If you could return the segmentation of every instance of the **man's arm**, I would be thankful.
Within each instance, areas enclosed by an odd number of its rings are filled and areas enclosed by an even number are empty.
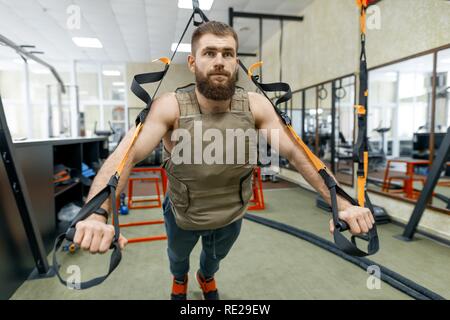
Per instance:
[[[276,150],[290,162],[314,189],[318,191],[323,198],[330,204],[331,202],[330,193],[322,178],[310,161],[306,154],[283,123],[268,100],[260,94],[249,92],[250,107],[254,116],[257,128],[262,130],[263,134],[267,130],[267,140],[270,144],[273,129],[278,132],[279,140],[279,146],[271,145]],[[348,223],[351,232],[356,234],[368,232],[372,227],[374,220],[370,212],[367,208],[363,208],[351,205],[348,201],[338,196],[338,201],[339,217]],[[334,227],[332,221],[330,221],[330,232]]]
[[[121,175],[116,192],[117,197],[127,182],[132,168],[139,162],[146,158],[160,142],[163,137],[171,128],[178,116],[178,106],[174,93],[168,93],[155,100],[138,137],[130,152]],[[85,220],[78,223],[76,227],[76,233],[73,241],[85,250],[89,249],[92,253],[103,252],[107,251],[114,235],[114,228],[110,225],[106,225],[104,216],[93,214]],[[108,182],[111,176],[115,173],[127,150],[130,144],[136,128],[134,125],[129,131],[113,153],[107,159],[97,174],[90,189],[88,197],[88,201],[94,197]],[[102,206],[107,212],[111,211],[109,198]],[[126,244],[126,239],[121,236],[121,248]]]

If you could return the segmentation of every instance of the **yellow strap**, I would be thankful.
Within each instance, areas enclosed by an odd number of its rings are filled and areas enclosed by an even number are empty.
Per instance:
[[[136,141],[143,126],[143,123],[139,123],[138,126],[137,126],[130,144],[125,154],[125,155],[121,161],[116,172],[117,172],[118,177],[120,177],[124,168],[128,158],[131,150],[135,142]]]
[[[291,125],[287,125],[287,127],[297,142],[301,147],[304,151],[309,159],[312,163],[318,172],[319,171],[323,169],[326,169],[326,167],[323,163],[308,147],[298,135],[295,131]]]

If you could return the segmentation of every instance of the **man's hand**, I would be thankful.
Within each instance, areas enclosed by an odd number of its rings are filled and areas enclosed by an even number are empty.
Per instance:
[[[354,235],[358,235],[363,233],[367,233],[372,228],[375,223],[375,221],[369,209],[357,206],[349,206],[344,210],[339,212],[339,218],[347,223],[350,229],[350,232]],[[330,221],[330,232],[333,233],[335,229],[332,218]]]
[[[115,231],[113,226],[106,224],[104,217],[94,214],[85,220],[81,221],[76,224],[76,231],[73,242],[81,248],[89,251],[94,254],[99,253],[105,253],[109,250],[114,237]],[[119,245],[122,250],[128,242],[126,238],[121,235],[119,237]]]

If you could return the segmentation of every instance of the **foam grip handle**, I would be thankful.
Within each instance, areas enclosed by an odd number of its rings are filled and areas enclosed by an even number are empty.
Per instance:
[[[339,220],[336,226],[335,226],[338,231],[343,232],[350,229],[347,223],[341,220]]]
[[[76,229],[74,228],[69,228],[66,233],[65,237],[68,241],[72,241],[72,243],[75,235]]]

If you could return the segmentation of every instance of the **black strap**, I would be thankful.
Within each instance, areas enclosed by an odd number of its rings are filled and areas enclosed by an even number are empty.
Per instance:
[[[114,271],[121,261],[121,252],[118,241],[120,234],[119,222],[116,205],[116,190],[118,183],[120,177],[116,174],[111,178],[109,183],[81,209],[79,213],[72,222],[66,233],[59,235],[55,241],[53,256],[53,267],[61,283],[67,286],[67,281],[62,278],[59,272],[60,265],[58,263],[56,255],[65,240],[72,241],[75,233],[76,224],[80,221],[85,219],[92,214],[111,196],[115,232],[114,239],[111,246],[113,250],[110,261],[109,269],[107,274],[75,285],[73,288],[80,289],[86,289],[101,283]],[[136,120],[136,125],[144,122],[150,110],[152,103],[171,64],[167,63],[163,71],[149,73],[139,74],[134,77],[131,87],[133,93],[146,104],[144,109],[141,111]],[[334,236],[336,245],[346,252],[356,255],[367,255],[378,249],[378,241],[376,247],[370,239],[378,239],[375,227],[369,233],[369,253],[367,254],[356,248],[356,244],[353,237],[351,243],[340,233],[345,230],[345,222],[338,220],[337,209],[337,193],[348,199],[354,200],[341,189],[335,183],[330,189],[331,199],[332,197],[333,219],[337,227]],[[251,75],[251,79],[256,86],[260,89],[262,93],[271,103],[285,125],[291,125],[291,120],[286,113],[276,107],[280,104],[288,101],[292,98],[292,93],[290,87],[287,83],[280,82],[274,83],[262,83],[258,82],[258,76]],[[193,12],[189,20],[175,49],[170,61],[172,61],[185,34],[191,22],[196,26],[209,21],[209,20],[195,2]],[[152,97],[148,93],[141,85],[148,83],[154,83],[160,81]],[[282,96],[277,99],[274,104],[265,92],[286,92]],[[241,61],[238,62],[246,74],[248,71]],[[197,16],[201,18],[200,22],[195,19]]]
[[[163,79],[167,72],[169,68],[169,64],[166,64],[163,71],[147,73],[135,75],[133,79],[131,87],[131,91],[141,100],[145,103],[145,108],[141,111],[137,117],[135,122],[136,126],[140,123],[144,123],[152,104],[153,99],[148,93],[141,85],[149,83],[154,83]]]
[[[55,241],[53,252],[53,268],[61,283],[74,289],[86,289],[98,285],[108,278],[108,277],[116,268],[120,263],[122,255],[118,241],[120,233],[115,194],[118,182],[118,177],[114,174],[107,185],[95,196],[88,202],[83,207],[71,223],[66,233],[60,234]],[[65,240],[72,242],[75,234],[75,228],[77,223],[85,219],[95,212],[109,197],[110,195],[111,197],[115,233],[111,248],[113,251],[111,255],[109,269],[107,274],[84,282],[76,283],[69,285],[67,281],[63,279],[59,271],[60,267],[57,258],[57,254],[62,245]]]
[[[336,245],[344,252],[353,256],[357,256],[362,257],[374,254],[379,250],[379,241],[376,226],[374,225],[368,232],[367,236],[352,236],[350,241],[341,233],[345,231],[349,229],[349,228],[346,222],[339,219],[338,212],[337,196],[338,194],[353,205],[358,206],[357,202],[340,187],[339,187],[334,179],[328,173],[324,168],[319,172],[330,192],[331,203],[333,223],[335,228],[333,234]],[[367,252],[360,250],[357,246],[355,237],[368,242],[368,247]],[[373,207],[368,209],[373,213]]]
[[[118,241],[120,234],[119,222],[116,205],[116,189],[120,178],[117,173],[111,177],[107,186],[104,188],[87,203],[86,203],[72,222],[67,232],[58,236],[55,241],[53,255],[53,267],[57,276],[62,284],[68,285],[67,281],[62,278],[59,271],[60,266],[56,255],[64,241],[73,241],[76,224],[80,221],[85,219],[95,212],[110,196],[111,198],[115,233],[111,248],[113,250],[110,261],[109,269],[106,275],[99,277],[71,286],[75,289],[86,289],[101,283],[114,271],[121,261],[121,251]],[[139,74],[134,76],[131,87],[131,91],[141,100],[145,103],[145,107],[139,114],[135,121],[136,125],[144,122],[150,110],[153,101],[171,64],[167,62],[163,71]],[[199,8],[195,8],[183,32],[170,61],[173,59],[182,40],[190,24],[194,19],[196,15],[200,16],[201,22],[194,21],[194,24],[200,24],[208,20],[204,14]],[[143,84],[159,82],[159,84],[151,98],[148,93],[142,86]]]
[[[338,194],[353,205],[358,205],[356,201],[341,188],[337,184],[335,180],[331,177],[325,169],[318,172],[322,177],[329,190],[332,203],[333,221],[335,226],[334,237],[336,245],[343,251],[351,255],[358,256],[364,256],[371,255],[378,251],[379,245],[377,231],[375,226],[370,230],[367,236],[358,236],[356,237],[368,241],[368,249],[367,253],[359,249],[356,244],[355,236],[351,236],[351,241],[342,235],[343,232],[349,229],[348,225],[343,221],[339,219],[338,215],[337,194]],[[288,115],[277,107],[280,104],[288,101],[292,98],[292,93],[290,87],[287,83],[280,82],[276,83],[260,83],[258,80],[258,76],[251,75],[252,82],[259,88],[266,98],[270,101],[276,112],[286,126],[291,125],[291,120]],[[281,92],[279,91],[285,92],[281,97],[277,99],[275,103],[267,96],[266,92]],[[248,70],[241,62],[239,62],[242,69],[248,74]],[[370,211],[373,212],[373,207]]]

